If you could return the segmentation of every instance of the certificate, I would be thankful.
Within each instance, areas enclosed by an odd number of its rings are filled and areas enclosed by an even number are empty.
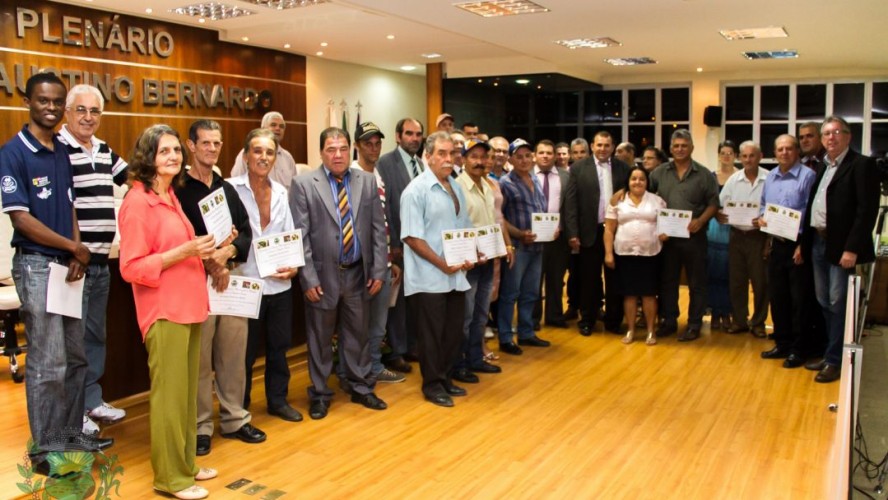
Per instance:
[[[560,214],[556,213],[532,213],[531,222],[531,232],[537,236],[535,242],[547,242],[554,241],[556,233],[560,226]]]
[[[82,319],[82,303],[83,289],[86,277],[72,282],[67,282],[66,279],[69,267],[53,262],[49,262],[49,276],[47,288],[47,296],[46,311],[50,313],[57,314],[74,318]]]
[[[766,204],[763,217],[766,225],[761,227],[761,231],[792,241],[796,241],[798,236],[801,220],[801,212],[783,206],[772,204]]]
[[[260,277],[266,277],[277,273],[279,268],[293,268],[305,266],[304,254],[301,229],[294,230],[253,239],[252,245]]]
[[[660,209],[657,218],[657,234],[665,234],[670,237],[689,238],[690,235],[688,227],[692,219],[692,211],[688,210],[664,209]]]
[[[212,287],[212,277],[208,276],[207,283],[209,298],[210,314],[247,317],[254,319],[258,318],[263,286],[262,280],[230,275],[228,288],[220,294]]]
[[[490,259],[503,256],[507,254],[501,227],[497,225],[481,227],[476,229],[477,235],[476,241],[477,245],[477,251],[482,254],[486,259]]]
[[[723,211],[728,218],[728,224],[736,226],[752,226],[752,220],[759,217],[760,209],[760,203],[755,201],[726,201]]]
[[[198,202],[203,220],[208,234],[214,235],[216,247],[220,246],[232,233],[232,219],[223,188],[220,188]]]
[[[448,266],[461,265],[467,261],[472,263],[477,262],[476,237],[476,230],[472,229],[461,229],[459,230],[448,230],[442,231],[442,238],[445,260]]]

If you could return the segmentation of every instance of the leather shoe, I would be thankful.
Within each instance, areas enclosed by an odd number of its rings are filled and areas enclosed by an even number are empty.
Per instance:
[[[591,336],[593,332],[593,328],[591,325],[587,324],[580,324],[579,327],[580,334],[584,336]]]
[[[724,330],[730,334],[736,334],[743,333],[749,331],[749,327],[744,325],[731,324]]]
[[[700,332],[699,328],[695,327],[689,327],[676,339],[680,342],[687,342],[696,340],[700,337]]]
[[[467,394],[466,389],[457,386],[450,383],[445,385],[445,389],[446,393],[450,396],[466,396]]]
[[[564,320],[547,320],[546,323],[547,326],[559,328],[568,328],[568,323]]]
[[[454,405],[453,399],[444,392],[432,395],[425,395],[425,399],[430,402],[436,405],[444,407],[453,407]]]
[[[412,366],[401,357],[397,357],[385,363],[385,366],[391,370],[403,373],[410,373],[412,370]]]
[[[677,331],[677,327],[674,323],[664,322],[658,328],[656,332],[656,337],[667,337],[676,333]]]
[[[826,363],[824,367],[815,377],[815,382],[822,383],[828,383],[833,382],[837,380],[841,377],[841,369],[838,365],[834,365]]]
[[[387,409],[387,404],[372,392],[365,394],[352,393],[351,397],[351,401],[362,405],[367,408],[374,410],[383,410]]]
[[[761,352],[761,358],[766,359],[784,359],[789,357],[790,353],[788,349],[777,347],[770,349],[772,350]]]
[[[471,371],[481,373],[501,373],[502,371],[501,367],[487,362],[482,360],[480,363],[476,364],[471,367]]]
[[[758,327],[753,327],[751,330],[752,335],[757,338],[764,338],[768,337],[767,333],[764,327],[762,326],[756,326]]]
[[[209,454],[211,450],[211,436],[207,435],[197,435],[197,441],[196,456],[204,456]]]
[[[299,422],[303,420],[303,416],[300,412],[293,408],[289,404],[285,404],[279,407],[267,409],[270,415],[276,416],[286,421],[295,422]]]
[[[114,438],[101,438],[101,437],[84,434],[78,434],[78,435],[71,437],[68,442],[68,447],[66,451],[71,450],[94,452],[102,451],[110,447],[114,444]]]
[[[311,403],[309,410],[309,414],[312,419],[317,420],[322,419],[327,416],[328,411],[329,407],[329,403],[320,400],[316,400]]]
[[[784,360],[783,365],[784,368],[795,368],[803,366],[805,364],[805,360],[799,355],[795,353],[790,353],[788,357]]]
[[[818,359],[816,360],[810,361],[804,365],[805,369],[818,372],[822,370],[826,365],[825,359]]]
[[[523,346],[544,347],[548,347],[551,345],[549,341],[543,340],[535,335],[531,337],[524,339],[518,338],[518,344]]]
[[[477,383],[480,381],[479,377],[466,368],[460,368],[453,371],[450,377],[460,382],[469,383]]]
[[[500,343],[500,351],[508,354],[515,355],[521,355],[523,352],[523,350],[512,342],[508,342],[506,343]]]
[[[267,437],[265,433],[248,422],[236,431],[232,433],[222,433],[222,437],[233,439],[238,439],[246,443],[254,444],[264,442]]]

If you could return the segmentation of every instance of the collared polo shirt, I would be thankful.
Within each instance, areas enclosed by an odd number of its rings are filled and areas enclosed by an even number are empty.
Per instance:
[[[474,227],[482,227],[496,224],[495,209],[495,201],[493,189],[483,177],[480,181],[481,187],[480,188],[465,171],[455,179],[462,189],[466,200],[468,215]]]
[[[682,179],[678,178],[674,162],[670,161],[657,167],[650,175],[651,191],[658,195],[666,201],[668,209],[691,210],[694,218],[699,218],[708,207],[719,205],[718,183],[710,170],[692,159],[690,166]]]
[[[817,175],[810,169],[798,162],[784,174],[776,167],[768,173],[763,189],[761,200],[761,213],[763,213],[766,204],[770,203],[800,211],[804,220],[810,193]],[[800,233],[804,232],[804,224],[800,224]]]

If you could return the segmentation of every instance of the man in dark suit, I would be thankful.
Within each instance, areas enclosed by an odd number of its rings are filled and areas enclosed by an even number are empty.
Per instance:
[[[309,373],[312,384],[308,390],[311,401],[309,413],[314,420],[326,417],[333,392],[326,384],[332,369],[332,335],[338,332],[340,363],[344,364],[348,389],[351,393],[351,401],[375,410],[383,410],[388,406],[372,392],[371,360],[368,346],[369,300],[381,289],[387,268],[387,249],[384,216],[374,175],[349,168],[350,139],[346,131],[332,127],[321,132],[320,142],[323,165],[312,173],[294,178],[290,192],[290,204],[296,228],[302,230],[305,265],[299,274],[301,286],[306,298],[306,334],[309,351]]]
[[[543,243],[541,288],[545,288],[545,314],[543,314],[542,299],[538,302],[534,312],[534,321],[537,326],[544,315],[546,325],[562,328],[568,328],[564,315],[562,298],[564,285],[564,277],[568,267],[570,256],[570,251],[565,234],[562,230],[554,241]],[[543,140],[536,144],[534,155],[536,165],[533,172],[539,181],[547,207],[547,212],[561,214],[563,210],[564,192],[569,180],[568,170],[555,167],[555,147],[551,140]]]
[[[593,139],[593,156],[573,163],[564,196],[563,210],[568,243],[572,249],[580,251],[580,264],[579,269],[581,293],[579,330],[581,334],[587,336],[593,331],[602,297],[602,272],[604,257],[603,235],[604,229],[604,211],[612,195],[628,185],[629,167],[621,161],[611,157],[614,148],[612,136],[607,131],[599,131]],[[605,328],[618,334],[623,315],[622,298],[616,294],[611,269],[604,269],[604,276],[607,287]]]
[[[397,122],[395,138],[398,145],[395,149],[381,156],[377,164],[377,169],[384,182],[385,195],[387,202],[385,208],[386,219],[389,223],[392,261],[403,270],[403,244],[401,238],[400,200],[402,192],[412,180],[424,171],[424,164],[419,155],[422,146],[423,126],[419,121],[411,118],[404,118]],[[383,359],[384,364],[391,370],[407,373],[411,372],[411,365],[405,361],[404,357],[413,343],[407,335],[410,331],[402,285],[398,291],[398,296],[394,307],[390,309],[387,321],[387,331],[389,346],[392,352]]]
[[[877,217],[879,198],[879,178],[874,160],[850,149],[851,133],[848,123],[837,115],[825,118],[821,128],[821,137],[826,153],[822,160],[810,198],[807,224],[814,229],[805,240],[809,248],[814,270],[815,293],[825,316],[828,341],[823,361],[805,364],[806,368],[819,371],[814,381],[824,383],[837,380],[840,376],[848,277],[854,273],[856,265],[873,262],[875,258],[872,233]]]

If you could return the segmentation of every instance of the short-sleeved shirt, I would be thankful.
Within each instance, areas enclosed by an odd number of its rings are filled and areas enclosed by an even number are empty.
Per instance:
[[[442,231],[473,227],[468,215],[467,205],[462,190],[453,178],[446,177],[460,206],[459,215],[456,212],[452,197],[439,182],[431,169],[427,169],[409,184],[402,194],[400,202],[401,210],[402,240],[411,237],[424,240],[436,254],[443,256]],[[449,275],[444,273],[433,264],[416,254],[409,245],[404,244],[404,291],[406,296],[418,293],[446,293],[452,291],[464,291],[470,288],[464,271],[458,271]]]
[[[801,163],[797,163],[784,174],[779,167],[772,169],[766,178],[761,197],[761,213],[763,213],[767,203],[774,204],[800,211],[804,221],[810,193],[816,179],[816,175],[812,169],[804,167]],[[800,224],[800,233],[804,233],[804,224]]]
[[[756,202],[760,202],[764,184],[769,172],[762,167],[758,167],[757,176],[751,183],[749,180],[744,169],[739,170],[730,176],[723,187],[719,196],[720,205],[724,207],[727,202],[731,201],[742,202],[747,201]],[[735,227],[746,232],[756,228],[750,224],[742,225],[737,224]]]
[[[531,213],[542,213],[547,212],[546,203],[541,187],[535,175],[531,174],[534,187],[532,191],[513,171],[501,177],[500,184],[503,196],[503,203],[502,208],[504,219],[517,229],[524,231],[531,229]],[[542,252],[542,243],[524,244],[519,238],[518,242],[519,248],[525,251],[536,252]]]
[[[658,211],[665,206],[665,201],[655,194],[646,191],[638,205],[634,204],[628,195],[616,205],[607,204],[606,219],[616,220],[618,224],[614,242],[614,250],[617,255],[630,256],[655,256],[661,251],[662,244],[656,231]]]
[[[494,190],[491,184],[488,184],[486,180],[482,178],[480,183],[481,188],[465,171],[457,177],[456,181],[463,190],[466,201],[467,209],[469,218],[475,227],[482,227],[492,225],[496,223]]]
[[[71,166],[66,147],[58,140],[57,135],[53,137],[53,150],[47,149],[33,136],[25,125],[21,131],[0,149],[0,188],[3,212],[23,211],[28,212],[52,231],[66,238],[73,238],[73,223],[74,197]],[[69,252],[33,242],[15,229],[11,242],[11,246],[51,256],[68,256]]]
[[[692,159],[690,166],[682,179],[678,178],[674,162],[670,161],[657,167],[650,175],[650,190],[665,200],[668,208],[680,210],[691,210],[694,218],[698,218],[710,206],[718,207],[719,203],[718,183],[710,170]]]

